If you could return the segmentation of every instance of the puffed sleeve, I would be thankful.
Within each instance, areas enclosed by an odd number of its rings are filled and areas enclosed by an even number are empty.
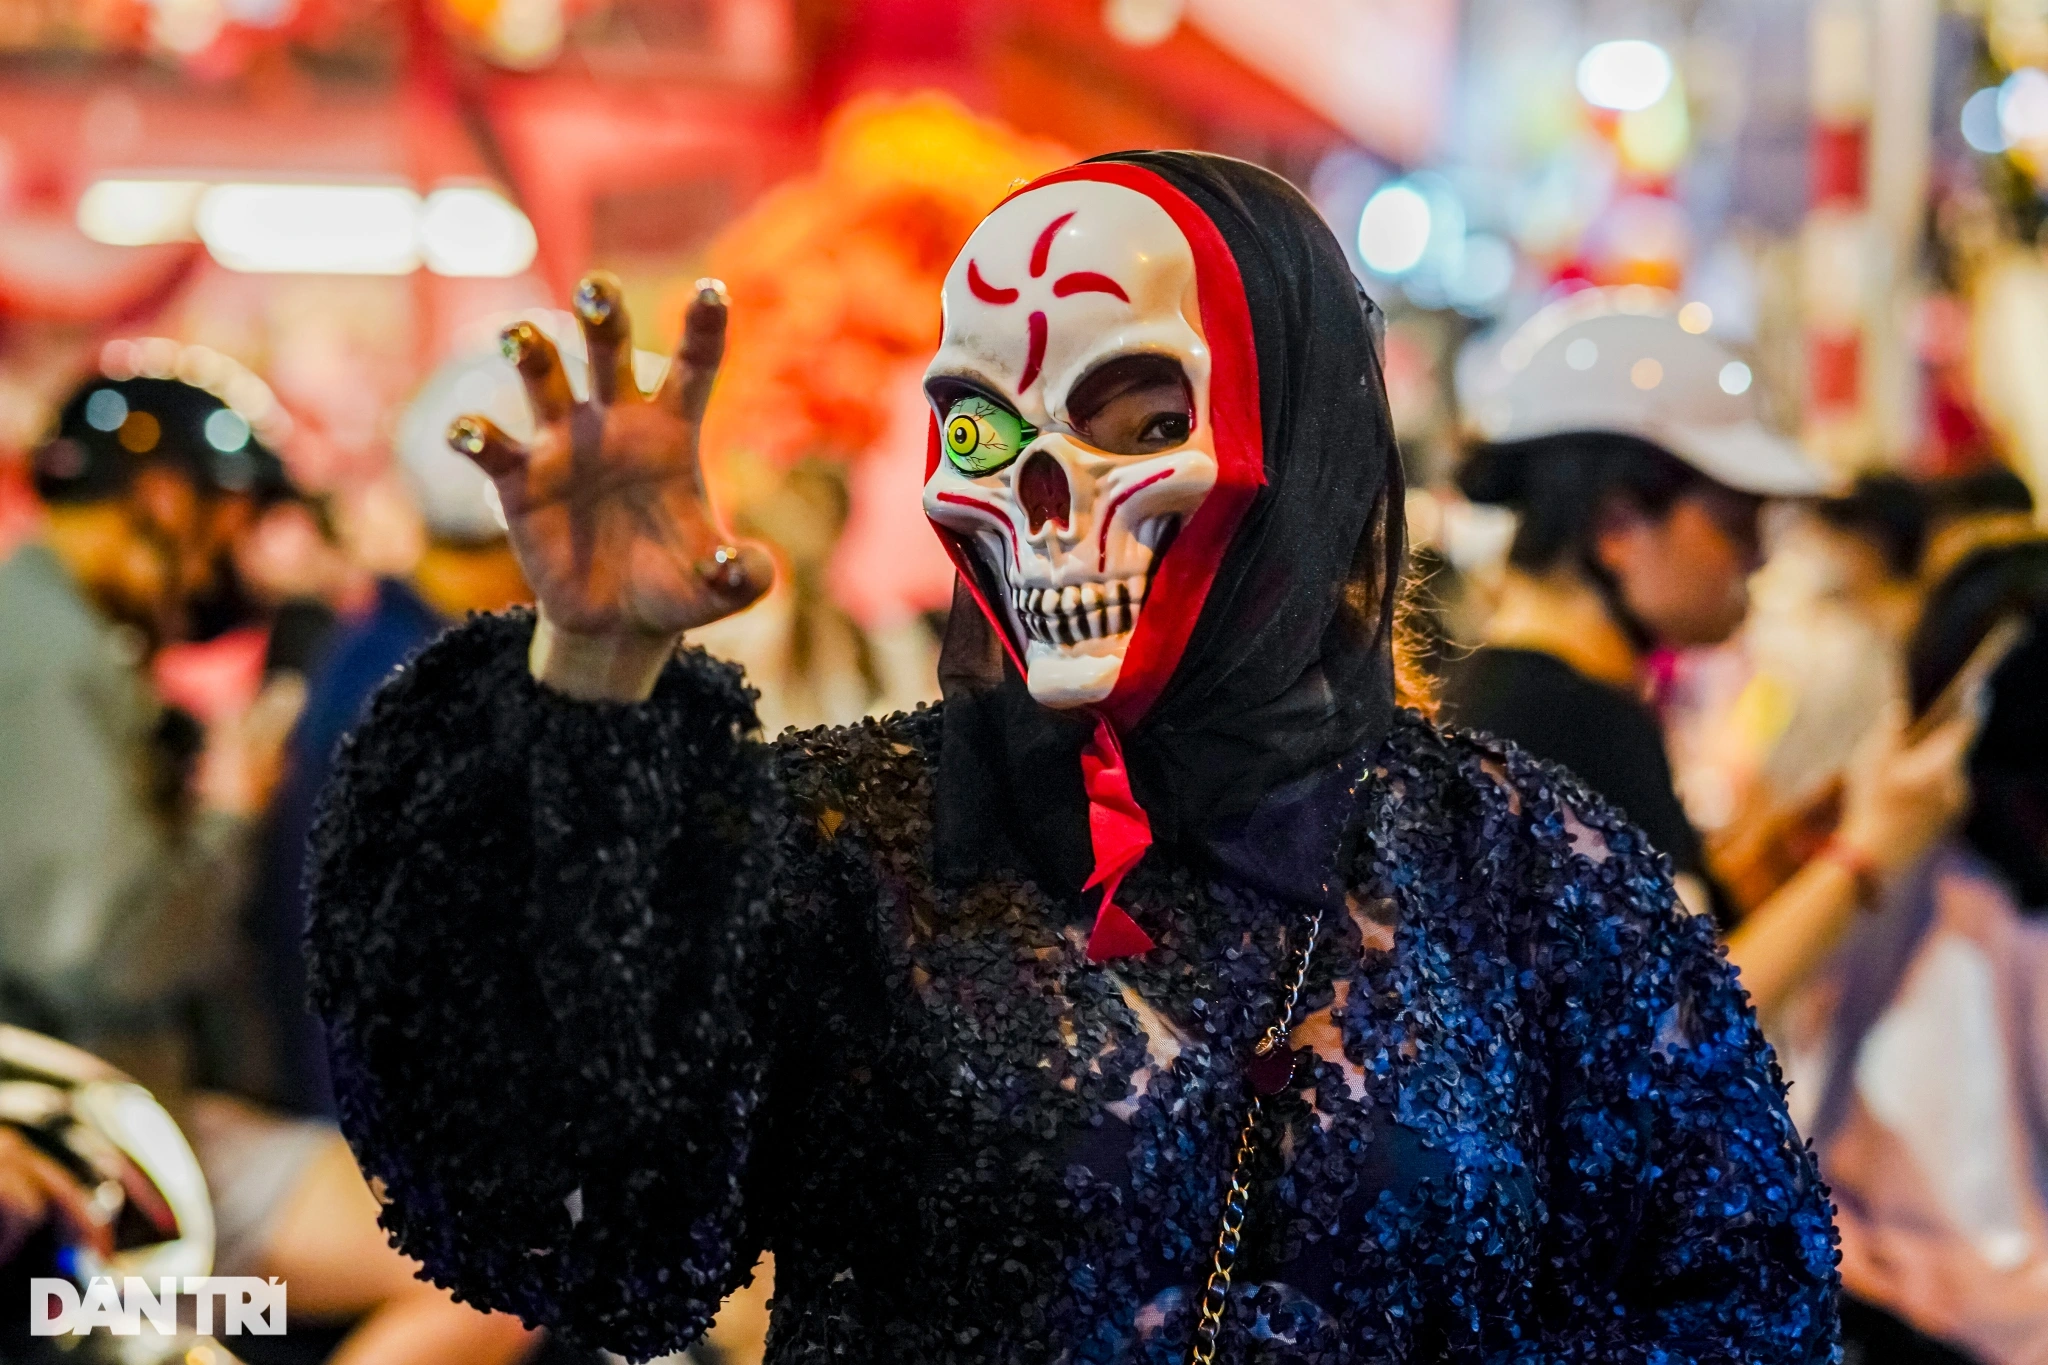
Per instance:
[[[1508,1358],[1517,1362],[1666,1361],[1825,1362],[1836,1358],[1838,1287],[1831,1212],[1814,1157],[1788,1117],[1780,1073],[1709,921],[1677,906],[1663,859],[1619,816],[1559,774],[1567,804],[1556,802],[1547,783],[1531,804],[1539,840],[1553,855],[1538,858],[1532,889],[1546,922],[1540,966],[1550,1057],[1550,1139],[1543,1163],[1548,1217],[1541,1316]]]
[[[390,681],[340,753],[313,837],[310,944],[314,1002],[327,1027],[343,1130],[387,1203],[382,1218],[402,1249],[461,1297],[639,1359],[681,1349],[702,1333],[723,1296],[750,1273],[758,1248],[742,1193],[763,1090],[765,1023],[779,1003],[763,934],[780,817],[740,672],[692,651],[669,665],[650,702],[636,706],[578,703],[539,688],[524,667],[532,616],[480,617],[446,635]]]

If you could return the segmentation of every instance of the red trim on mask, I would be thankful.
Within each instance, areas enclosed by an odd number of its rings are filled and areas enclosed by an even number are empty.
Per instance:
[[[988,513],[1000,521],[1010,542],[1013,554],[1013,564],[1020,563],[1020,558],[1014,526],[1000,508],[984,500],[947,492],[936,495],[939,502],[970,507]]]
[[[1054,172],[1018,190],[1010,198],[1052,184],[1080,180],[1117,184],[1149,197],[1169,214],[1189,244],[1194,258],[1202,328],[1211,357],[1208,409],[1218,466],[1218,481],[1157,566],[1116,686],[1101,708],[1123,731],[1135,725],[1155,702],[1180,661],[1227,548],[1265,477],[1258,369],[1250,313],[1236,261],[1215,225],[1189,198],[1156,172],[1120,163],[1086,163]]]
[[[1050,184],[1081,180],[1120,185],[1150,198],[1169,214],[1192,249],[1205,343],[1210,351],[1209,417],[1218,467],[1217,483],[1157,565],[1115,688],[1097,709],[1097,728],[1082,753],[1082,777],[1088,797],[1094,870],[1084,888],[1104,891],[1087,951],[1094,962],[1135,955],[1154,947],[1150,937],[1113,901],[1120,883],[1152,843],[1150,821],[1133,796],[1117,732],[1137,724],[1159,697],[1184,653],[1225,552],[1265,478],[1258,368],[1249,308],[1236,262],[1216,225],[1184,194],[1155,172],[1119,163],[1088,163],[1057,171],[1018,189],[1004,200]],[[1006,614],[998,612],[983,594],[965,539],[934,522],[935,532],[1020,675],[1028,671]],[[1050,224],[1034,248],[1032,275],[1041,274],[1052,236],[1071,214]],[[927,480],[939,465],[940,437],[936,414],[929,426]],[[1034,363],[1043,346],[1040,334],[1033,336]]]

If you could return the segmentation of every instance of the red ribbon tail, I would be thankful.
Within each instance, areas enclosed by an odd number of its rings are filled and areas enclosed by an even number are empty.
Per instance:
[[[1118,958],[1141,955],[1156,946],[1154,940],[1106,895],[1088,939],[1087,954],[1089,961],[1098,963]]]
[[[1098,717],[1095,733],[1082,753],[1084,786],[1087,793],[1094,868],[1083,890],[1101,886],[1104,894],[1088,944],[1088,958],[1094,962],[1142,954],[1155,946],[1154,940],[1113,901],[1123,877],[1140,861],[1153,841],[1149,819],[1134,797],[1116,733],[1106,718]]]

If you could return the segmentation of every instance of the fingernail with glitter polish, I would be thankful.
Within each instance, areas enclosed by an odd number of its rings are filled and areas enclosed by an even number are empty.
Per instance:
[[[470,417],[462,417],[453,422],[447,432],[447,442],[458,452],[472,457],[482,454],[486,441],[482,425]]]
[[[609,292],[597,278],[586,276],[578,285],[574,293],[573,302],[579,317],[588,325],[602,325],[611,319],[615,311],[615,303]]]
[[[522,321],[507,327],[501,335],[500,342],[501,351],[507,360],[517,365],[522,364],[537,344],[537,331],[531,323]]]

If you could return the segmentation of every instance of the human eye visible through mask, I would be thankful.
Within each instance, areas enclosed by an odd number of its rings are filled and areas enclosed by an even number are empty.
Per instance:
[[[973,478],[995,473],[1010,464],[1038,432],[1016,414],[981,395],[967,395],[953,402],[943,427],[944,450],[954,466]]]
[[[1193,426],[1192,390],[1179,363],[1171,357],[1141,353],[1117,357],[1098,366],[1077,384],[1067,402],[1068,414],[1078,435],[1097,450],[1116,455],[1150,455],[1185,444]]]

